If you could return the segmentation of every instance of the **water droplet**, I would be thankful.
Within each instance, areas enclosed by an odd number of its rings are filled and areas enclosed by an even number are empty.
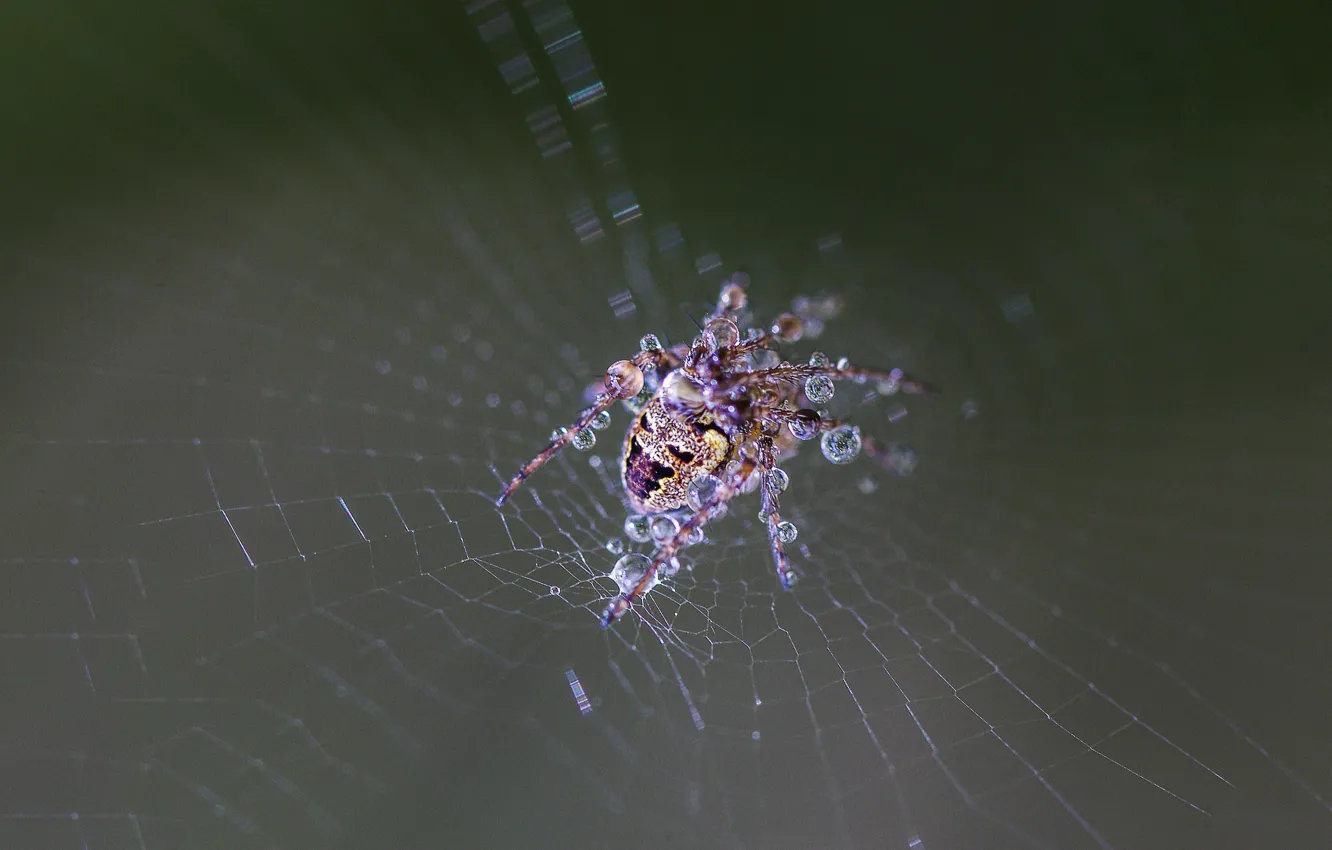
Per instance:
[[[599,456],[594,455],[589,458],[588,463],[591,468],[596,469],[600,469],[603,462]]]
[[[782,468],[772,468],[768,474],[768,486],[770,491],[775,495],[784,492],[787,488],[789,484],[789,476]]]
[[[681,562],[677,556],[672,556],[668,561],[659,568],[657,575],[659,580],[663,580],[671,578],[678,574],[681,568]]]
[[[599,431],[604,430],[610,426],[612,419],[611,415],[609,411],[603,410],[593,417],[589,424],[592,429]]]
[[[830,377],[823,375],[814,375],[807,378],[804,387],[805,395],[812,404],[823,404],[831,400],[835,392],[835,385]]]
[[[734,274],[729,283],[722,288],[720,296],[720,302],[723,308],[730,311],[738,311],[743,309],[747,302],[745,288],[748,284],[748,279],[746,275],[743,283],[738,282]]]
[[[964,418],[969,420],[974,418],[980,414],[975,402],[968,400],[963,403],[961,408]]]
[[[760,730],[754,730],[751,734],[751,738],[755,741],[759,741],[761,737]]]
[[[857,485],[858,489],[863,493],[867,495],[873,493],[878,487],[878,485],[873,478],[866,476],[859,481]]]
[[[618,556],[624,553],[625,547],[623,541],[618,537],[611,537],[605,543],[605,548],[610,554]]]
[[[569,429],[563,425],[554,429],[551,433],[549,439],[552,443],[560,439],[567,433]]]
[[[852,366],[849,357],[843,356],[836,361],[836,368],[840,370],[847,370]]]
[[[619,558],[610,573],[610,578],[614,580],[622,593],[627,594],[633,590],[646,574],[651,564],[651,560],[645,555],[638,553],[628,553]]]
[[[783,313],[774,320],[770,327],[770,332],[776,337],[785,342],[795,342],[800,340],[804,331],[804,322],[797,316],[791,313]]]
[[[791,521],[782,521],[776,525],[776,533],[778,538],[784,543],[790,543],[794,541],[798,535],[798,529]]]
[[[651,521],[650,528],[650,534],[653,539],[659,542],[662,542],[672,538],[679,532],[680,524],[676,518],[669,516],[658,516]]]
[[[722,482],[717,476],[709,473],[695,478],[688,488],[686,495],[686,501],[690,508],[697,512],[712,504],[717,500]]]
[[[712,334],[718,346],[723,347],[732,346],[740,340],[740,332],[734,321],[724,318],[718,318],[709,322],[706,326],[706,330]]]
[[[645,516],[637,514],[632,514],[626,517],[623,527],[625,533],[632,541],[640,543],[648,542],[651,538],[649,519]]]
[[[703,528],[700,526],[694,528],[688,535],[685,542],[686,545],[698,545],[704,541],[705,535]]]
[[[788,423],[788,428],[793,436],[800,440],[811,440],[819,433],[820,417],[816,411],[806,408],[797,411],[792,419]]]
[[[590,429],[582,429],[573,436],[571,443],[576,450],[585,451],[589,450],[595,446],[596,440],[595,432]]]
[[[889,469],[894,473],[900,476],[910,475],[918,465],[918,460],[916,452],[910,445],[895,443],[889,446],[885,462]]]
[[[549,591],[550,595],[555,596],[559,596],[561,593],[561,587],[553,585],[549,587]]]
[[[810,366],[819,367],[825,367],[829,365],[830,361],[827,355],[823,352],[819,351],[815,351],[810,356],[808,362]]]
[[[640,348],[643,352],[652,352],[662,350],[662,345],[658,337],[654,334],[648,333],[641,337],[639,342]]]
[[[829,461],[835,464],[845,464],[854,460],[860,452],[862,442],[858,430],[851,426],[840,426],[824,433],[821,443],[822,452]]]

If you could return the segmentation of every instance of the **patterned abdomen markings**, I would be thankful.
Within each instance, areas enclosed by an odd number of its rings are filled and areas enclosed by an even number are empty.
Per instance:
[[[697,476],[716,471],[726,459],[731,445],[723,431],[706,415],[692,419],[674,416],[666,410],[658,397],[654,396],[643,409],[627,434],[622,462],[622,477],[632,507],[639,512],[649,514],[673,510],[685,506],[688,486]]]

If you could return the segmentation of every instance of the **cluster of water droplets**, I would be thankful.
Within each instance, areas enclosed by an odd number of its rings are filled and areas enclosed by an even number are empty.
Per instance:
[[[803,409],[787,419],[786,427],[798,440],[809,441],[821,435],[820,450],[829,462],[839,465],[851,463],[861,454],[863,443],[859,427],[844,425],[825,429],[826,410]],[[629,514],[623,523],[624,534],[632,544],[659,545],[677,536],[688,513],[676,512],[660,515]],[[686,503],[692,512],[710,511],[710,521],[727,515],[726,504],[720,502],[723,475],[734,474],[741,462],[733,460],[717,474],[705,473],[694,479],[686,492]],[[748,314],[733,319],[722,317],[710,320],[693,341],[693,348],[709,354],[764,333],[752,326],[742,335],[740,328],[749,324]],[[632,592],[649,570],[653,560],[646,554],[629,551],[621,537],[611,537],[605,544],[606,551],[618,559],[609,574],[624,595]],[[813,339],[821,334],[825,320],[840,311],[841,301],[835,296],[795,298],[789,318],[800,326],[796,338]],[[804,380],[803,393],[811,406],[822,408],[834,399],[837,385],[829,374],[814,374]],[[909,445],[893,444],[879,458],[891,473],[909,475],[917,464],[916,452]],[[738,371],[763,370],[790,365],[773,349],[761,347],[731,365]],[[751,476],[740,489],[749,494],[764,486],[775,496],[787,490],[790,480],[787,471],[775,467],[763,476]],[[588,450],[595,444],[594,430],[604,430],[610,423],[610,413],[602,412],[570,441],[577,449]],[[691,561],[679,554],[660,566],[648,589],[674,576],[683,568],[693,569]],[[637,396],[621,402],[634,416],[641,412],[660,384],[653,379]],[[898,393],[904,373],[896,368],[874,386],[879,395],[888,396]],[[784,545],[796,541],[799,528],[787,519],[773,526],[773,533]],[[649,354],[665,349],[657,335],[648,332],[639,341],[640,350]],[[833,362],[823,351],[815,351],[808,357],[808,365],[819,368],[833,368]],[[701,544],[706,538],[701,525],[683,541],[685,546]],[[878,488],[872,477],[864,477],[856,485],[866,495]],[[851,367],[850,358],[840,357],[834,368],[844,371]],[[762,507],[757,514],[762,521],[769,518]],[[867,382],[864,377],[855,379],[858,384]],[[552,438],[562,435],[562,428]]]

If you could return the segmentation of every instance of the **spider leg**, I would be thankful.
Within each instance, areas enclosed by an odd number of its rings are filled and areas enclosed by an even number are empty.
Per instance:
[[[527,463],[520,470],[510,481],[495,501],[497,507],[502,506],[511,494],[518,489],[527,478],[551,459],[583,429],[589,426],[593,418],[603,411],[609,409],[615,401],[615,397],[605,393],[599,393],[591,406],[585,408],[570,426],[552,438],[545,448]]]
[[[739,466],[730,473],[723,476],[715,501],[690,516],[672,537],[660,543],[649,566],[640,580],[628,593],[620,593],[605,607],[600,619],[601,628],[606,628],[623,616],[635,602],[642,598],[654,585],[657,572],[674,557],[692,533],[717,515],[725,504],[741,493],[746,482],[758,471],[760,464],[755,451],[742,457]]]
[[[849,380],[858,382],[875,381],[881,386],[886,385],[892,388],[887,394],[894,394],[899,391],[911,394],[937,394],[941,392],[940,388],[933,384],[923,381],[896,368],[887,371],[862,367],[848,363],[843,365],[836,365],[825,367],[809,367],[817,369],[817,374],[823,374],[835,380]]]
[[[911,394],[938,394],[942,390],[935,385],[916,378],[898,369],[886,371],[861,367],[851,364],[840,366],[816,366],[804,364],[800,365],[789,365],[735,375],[724,382],[718,391],[728,393],[743,388],[754,388],[777,383],[796,383],[816,375],[823,375],[835,380],[862,382],[875,381],[884,387],[891,388],[883,394],[894,394],[899,391]]]
[[[760,443],[760,465],[762,505],[766,520],[771,549],[777,576],[783,589],[789,590],[795,584],[796,575],[791,568],[785,545],[778,532],[778,526],[781,521],[779,509],[779,495],[769,484],[769,474],[775,466],[772,438],[764,436]]]
[[[546,463],[566,445],[581,431],[589,426],[594,418],[611,407],[617,399],[633,398],[643,388],[643,369],[634,362],[621,360],[610,365],[603,380],[604,391],[597,394],[592,404],[583,410],[571,426],[553,436],[547,446],[524,466],[510,481],[495,501],[497,507],[502,506],[510,495],[534,472]]]

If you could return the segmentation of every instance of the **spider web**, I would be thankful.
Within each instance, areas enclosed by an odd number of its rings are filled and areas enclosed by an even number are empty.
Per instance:
[[[835,468],[809,449],[790,461],[782,513],[796,524],[797,590],[778,590],[754,499],[742,499],[621,624],[598,631],[625,517],[615,474],[624,411],[589,453],[564,452],[498,511],[491,501],[509,475],[582,406],[584,387],[646,331],[683,339],[731,265],[679,226],[640,210],[605,111],[606,95],[568,7],[554,1],[463,9],[531,135],[406,122],[421,103],[315,130],[321,146],[275,143],[188,173],[162,173],[132,201],[98,198],[12,259],[14,280],[70,298],[39,301],[4,362],[6,414],[0,649],[7,692],[0,830],[4,847],[574,846],[621,834],[648,846],[1140,848],[1295,845],[1332,823],[1324,586],[1268,568],[1328,556],[1279,447],[1234,453],[1258,419],[1136,415],[1130,392],[1107,418],[1067,376],[1036,296],[997,290],[981,310],[913,287],[878,292],[882,263],[827,234],[785,254],[751,245],[754,307],[766,316],[823,285],[847,294],[850,314],[797,348],[908,368],[957,390],[940,400],[880,398],[843,385],[834,404],[873,434],[914,444],[922,467],[898,480],[866,464]],[[284,110],[306,102],[214,20],[183,19]],[[1120,326],[1088,330],[1106,375],[1129,366]],[[1222,455],[1228,483],[1275,497],[1238,508],[1209,484]],[[1113,196],[1095,226],[1139,219],[1137,198]],[[1317,414],[1292,408],[1284,420],[1315,434]],[[943,316],[963,328],[971,346],[954,346]]]

